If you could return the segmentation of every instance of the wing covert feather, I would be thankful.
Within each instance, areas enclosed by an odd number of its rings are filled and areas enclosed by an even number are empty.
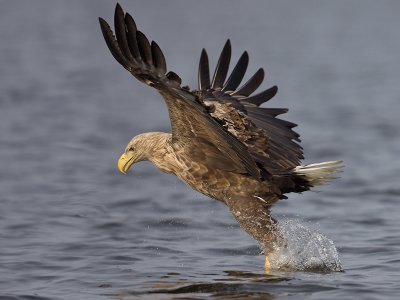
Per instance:
[[[253,157],[260,167],[271,175],[288,173],[300,164],[303,154],[301,146],[295,142],[300,142],[299,134],[292,130],[297,125],[276,117],[287,112],[287,108],[264,108],[258,107],[273,98],[278,90],[277,86],[273,86],[255,95],[251,95],[261,84],[264,78],[264,72],[261,67],[246,83],[239,87],[248,65],[248,53],[243,53],[225,84],[218,81],[218,86],[199,90],[204,102],[213,108],[211,115],[246,146]],[[222,66],[224,70],[228,70],[231,52],[231,46],[229,41],[229,52],[226,43],[223,49],[216,68],[218,71]],[[222,84],[223,88],[219,89]]]

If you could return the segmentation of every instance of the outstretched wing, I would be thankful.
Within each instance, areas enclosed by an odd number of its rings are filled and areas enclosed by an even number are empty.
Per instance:
[[[197,95],[180,86],[181,80],[179,76],[173,72],[168,72],[164,56],[159,46],[154,41],[150,43],[144,34],[138,30],[133,19],[128,13],[125,15],[118,3],[115,12],[115,36],[105,20],[99,18],[100,24],[104,38],[114,58],[137,79],[157,89],[164,98],[167,105],[171,122],[173,142],[174,146],[194,155],[210,166],[216,168],[253,176],[254,178],[261,179],[260,171],[252,156],[248,151],[246,146],[220,125],[207,111],[207,107],[203,106]]]
[[[229,39],[223,48],[212,79],[210,80],[208,57],[206,51],[202,50],[199,66],[199,92],[203,101],[213,107],[211,114],[217,120],[243,143],[247,146],[252,156],[268,173],[273,175],[284,174],[298,166],[303,158],[302,147],[295,141],[300,142],[299,135],[292,128],[298,125],[276,117],[281,114],[286,113],[289,109],[281,108],[261,108],[260,105],[274,97],[277,92],[277,85],[255,95],[251,95],[261,84],[264,78],[264,72],[261,67],[246,83],[239,87],[247,69],[249,58],[247,52],[243,53],[227,80],[228,71],[231,57],[231,45]]]

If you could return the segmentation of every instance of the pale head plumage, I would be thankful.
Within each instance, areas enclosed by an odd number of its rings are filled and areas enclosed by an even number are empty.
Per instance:
[[[149,132],[140,134],[131,139],[131,140],[126,147],[124,152],[121,156],[118,162],[118,167],[121,172],[126,173],[129,169],[134,163],[146,160],[156,162],[161,159],[167,149],[168,141],[170,137],[170,134],[159,132]]]

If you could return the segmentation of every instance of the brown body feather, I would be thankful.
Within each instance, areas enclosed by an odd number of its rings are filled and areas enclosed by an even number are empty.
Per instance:
[[[148,160],[155,164],[161,171],[174,174],[195,190],[217,200],[224,202],[229,208],[241,226],[269,251],[279,239],[275,223],[269,214],[271,206],[286,193],[306,191],[312,186],[310,179],[315,168],[304,168],[302,173],[297,171],[303,156],[302,149],[299,145],[299,135],[292,129],[296,124],[276,118],[281,114],[287,112],[287,109],[275,108],[260,108],[259,105],[271,99],[277,92],[278,87],[274,86],[256,95],[251,95],[262,83],[265,73],[261,68],[243,85],[239,87],[248,65],[248,55],[245,51],[226,81],[231,55],[231,47],[229,39],[222,50],[213,78],[210,79],[208,59],[206,51],[202,50],[199,67],[199,91],[191,91],[181,87],[181,79],[175,72],[167,72],[167,67],[163,53],[155,42],[149,42],[144,34],[137,30],[135,22],[129,14],[124,14],[121,7],[117,5],[114,18],[116,38],[106,22],[100,18],[100,24],[106,42],[112,54],[118,62],[140,81],[157,89],[166,102],[171,122],[172,133],[146,133],[133,138],[126,148],[125,153],[135,157],[134,161]],[[312,182],[324,183],[336,167],[325,168],[326,172],[318,173],[321,177]]]

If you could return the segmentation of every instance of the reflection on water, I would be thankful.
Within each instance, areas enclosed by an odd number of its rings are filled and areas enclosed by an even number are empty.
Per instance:
[[[119,294],[118,296],[124,299],[129,299],[136,296],[145,298],[150,295],[158,299],[158,295],[161,295],[160,299],[164,299],[162,295],[175,295],[181,299],[274,299],[283,294],[289,294],[293,292],[300,293],[312,293],[336,290],[338,288],[333,286],[320,284],[304,284],[301,288],[295,287],[291,281],[293,277],[289,277],[289,273],[285,272],[277,272],[273,274],[252,273],[248,272],[230,270],[225,272],[225,276],[215,279],[216,282],[194,282],[189,279],[174,281],[172,277],[167,281],[162,281],[149,283],[149,289],[140,293],[129,290]],[[174,274],[178,277],[182,274],[176,273]]]
[[[215,282],[206,283],[184,282],[165,282],[155,283],[149,293],[154,294],[187,294],[184,299],[190,299],[190,297],[195,297],[200,294],[212,298],[219,298],[224,299],[225,297],[239,299],[253,298],[272,299],[276,298],[273,292],[273,286],[277,283],[285,282],[290,280],[285,274],[277,275],[270,275],[231,270],[223,272],[227,275],[221,278],[214,279]],[[272,287],[272,291],[268,293],[269,287]]]

